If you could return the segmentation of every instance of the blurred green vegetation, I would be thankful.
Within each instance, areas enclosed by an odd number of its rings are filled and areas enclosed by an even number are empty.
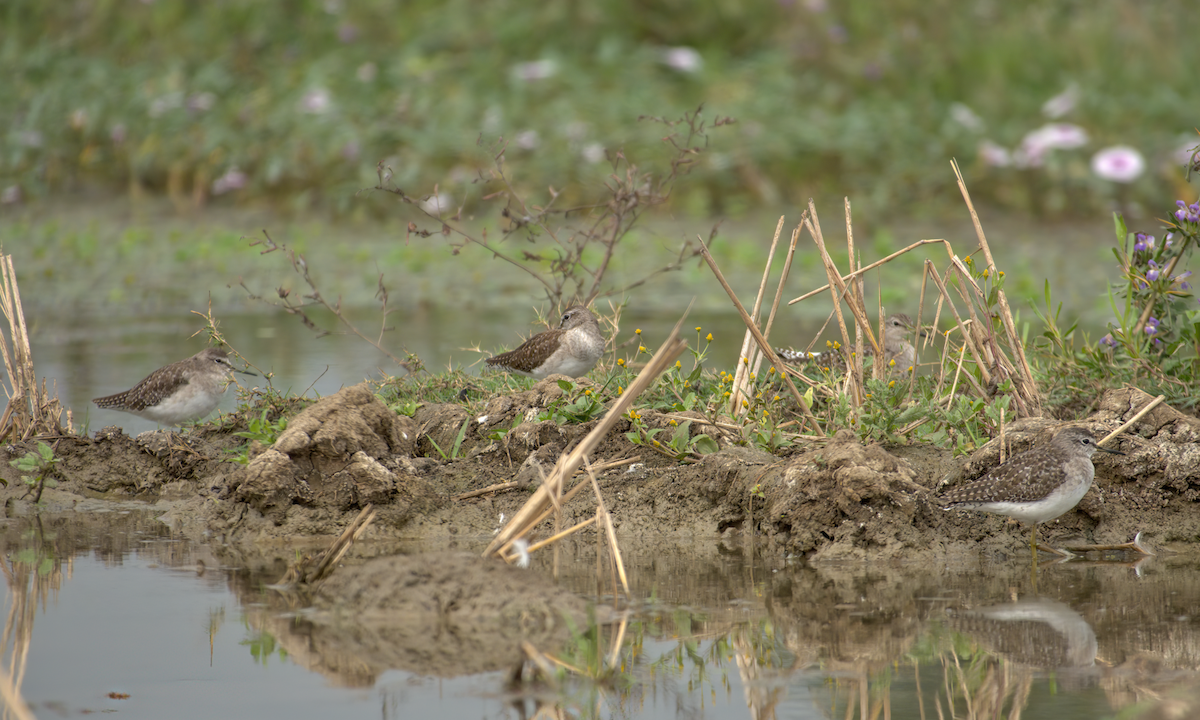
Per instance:
[[[461,204],[478,172],[491,166],[493,143],[502,136],[522,158],[520,186],[595,187],[612,171],[601,152],[624,151],[637,162],[653,162],[665,132],[661,125],[636,121],[643,114],[673,119],[705,102],[707,115],[733,116],[738,124],[714,137],[692,177],[673,197],[673,209],[698,214],[732,214],[825,193],[853,198],[858,209],[922,214],[960,203],[947,159],[960,159],[977,201],[1046,214],[1081,213],[1116,200],[1157,205],[1177,188],[1166,160],[1197,123],[1193,73],[1200,63],[1187,0],[990,1],[914,0],[689,3],[678,0],[525,3],[459,0],[293,0],[285,2],[147,0],[62,3],[11,0],[0,7],[0,119],[0,188],[31,199],[82,186],[165,193],[183,202],[204,203],[215,190],[229,190],[220,203],[264,202],[281,209],[350,211],[357,189],[375,184],[379,160],[394,168],[396,184],[411,194],[445,192]],[[1078,106],[1064,119],[1085,127],[1092,141],[1045,173],[985,167],[975,156],[985,137],[1009,148],[1045,121],[1040,106],[1073,82],[1081,88]],[[1097,148],[1116,143],[1138,147],[1148,158],[1149,171],[1126,191],[1090,176],[1087,160]],[[954,103],[966,104],[985,124],[975,130],[951,118]]]

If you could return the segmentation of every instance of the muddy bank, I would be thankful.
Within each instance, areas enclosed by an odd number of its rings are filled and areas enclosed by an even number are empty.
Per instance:
[[[393,413],[363,385],[348,388],[300,412],[271,447],[255,447],[246,466],[231,460],[244,441],[231,434],[240,428],[203,426],[184,434],[161,432],[131,438],[110,427],[92,437],[58,440],[60,487],[42,498],[50,509],[73,508],[85,499],[141,500],[158,504],[164,521],[191,537],[230,542],[281,543],[336,534],[368,502],[380,510],[367,538],[443,538],[489,535],[524,503],[542,471],[594,427],[593,423],[561,425],[535,418],[563,392],[551,379],[523,393],[496,397],[475,417],[459,405],[425,405],[411,418]],[[627,441],[628,420],[622,420],[600,446],[592,462],[627,461],[599,475],[600,485],[621,535],[673,537],[739,535],[773,553],[821,559],[898,558],[929,551],[939,554],[1020,552],[1024,547],[1021,527],[1004,518],[982,513],[941,511],[930,499],[944,479],[972,479],[997,463],[1000,444],[995,440],[964,461],[931,446],[863,446],[851,433],[792,447],[784,457],[737,445],[733,434],[696,416],[690,431],[714,437],[721,450],[689,466]],[[1096,457],[1096,483],[1076,509],[1042,527],[1044,539],[1078,535],[1096,543],[1124,542],[1140,531],[1158,547],[1190,544],[1200,539],[1200,421],[1161,405],[1118,441],[1125,455]],[[1103,433],[1115,428],[1150,399],[1142,392],[1128,389],[1107,392],[1095,413],[1080,424]],[[1040,417],[1011,424],[1006,435],[1011,454],[1047,438],[1061,423]],[[19,478],[7,461],[29,448],[8,445],[0,472],[7,481],[5,510],[11,515],[27,511]],[[568,505],[563,522],[579,522],[595,513],[590,500]],[[516,479],[522,486],[463,499],[459,495]],[[642,422],[651,427],[669,427],[670,418],[646,411]]]

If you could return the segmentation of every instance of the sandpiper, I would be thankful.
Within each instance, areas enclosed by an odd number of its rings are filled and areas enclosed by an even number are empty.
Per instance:
[[[539,379],[555,374],[577,377],[584,375],[594,367],[604,350],[605,342],[595,315],[585,307],[576,305],[569,308],[563,313],[559,327],[535,335],[514,350],[486,359],[488,365]]]
[[[225,350],[218,348],[208,348],[187,359],[157,369],[130,390],[92,400],[99,407],[127,412],[166,425],[177,425],[204,417],[216,408],[227,387],[232,371],[254,376],[255,373],[236,369],[231,363]]]
[[[937,499],[947,508],[960,508],[980,510],[1005,515],[1031,525],[1031,549],[1036,550],[1037,525],[1058,517],[1076,506],[1092,485],[1095,469],[1091,458],[1096,450],[1119,455],[1123,453],[1098,446],[1094,434],[1084,427],[1068,427],[1057,433],[1050,442],[1024,451],[974,481],[951,489]]]
[[[916,350],[907,337],[915,328],[913,321],[903,313],[889,315],[885,320],[882,347],[885,363],[889,365],[894,361],[894,367],[906,370],[916,364]],[[843,353],[830,351],[817,353],[793,350],[778,350],[777,354],[787,363],[814,363],[821,367],[840,370],[845,368],[846,358]],[[864,358],[874,357],[874,350],[868,343],[864,350]]]

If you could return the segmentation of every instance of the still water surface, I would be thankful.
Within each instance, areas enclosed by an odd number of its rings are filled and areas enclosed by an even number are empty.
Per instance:
[[[276,580],[290,551],[252,556],[177,538],[149,512],[124,512],[8,519],[3,524],[6,587],[6,666],[15,658],[21,691],[39,718],[111,712],[130,718],[360,718],[507,718],[550,717],[696,718],[856,718],[1015,717],[1065,720],[1113,717],[1123,709],[1197,683],[1200,664],[1200,564],[1194,559],[1153,559],[1140,565],[1072,563],[1042,567],[1034,593],[1025,560],[969,563],[967,567],[868,565],[817,567],[768,559],[714,537],[676,545],[626,542],[633,600],[614,606],[629,620],[614,676],[600,683],[567,672],[557,689],[505,690],[506,672],[434,678],[417,667],[376,667],[366,658],[327,657],[302,608],[285,606],[265,585]],[[560,584],[601,605],[614,605],[603,580],[596,580],[590,543],[562,546],[557,573]],[[582,668],[590,654],[577,648],[541,648]],[[535,572],[554,573],[550,552],[535,557]],[[606,654],[616,629],[601,628],[599,645]],[[486,539],[459,541],[459,549],[477,551]],[[416,642],[436,645],[441,628]]]

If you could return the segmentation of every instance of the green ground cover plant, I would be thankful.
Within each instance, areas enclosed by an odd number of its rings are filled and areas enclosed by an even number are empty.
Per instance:
[[[529,187],[601,185],[617,152],[643,155],[659,146],[660,128],[631,121],[647,113],[670,118],[701,104],[742,121],[733,139],[696,169],[697,181],[671,200],[676,212],[729,215],[821,194],[851,195],[864,210],[933,212],[957,203],[953,185],[930,160],[957,157],[972,174],[979,200],[1026,212],[1081,215],[1113,201],[1151,201],[1173,181],[1154,171],[1195,125],[1193,88],[1200,50],[1191,39],[1187,1],[1003,2],[724,3],[684,8],[675,0],[532,4],[374,0],[353,3],[306,0],[285,4],[244,2],[50,3],[19,0],[5,4],[0,32],[0,121],[0,189],[7,204],[93,184],[132,194],[165,193],[180,207],[263,201],[286,211],[324,206],[342,214],[356,209],[355,191],[371,183],[379,160],[394,168],[397,186],[419,188],[454,208],[468,203],[470,184],[490,163],[486,149],[501,138],[526,161],[522,181]],[[1098,180],[1088,163],[1105,146],[1138,148],[1147,170],[1133,183]],[[1054,123],[1070,123],[1088,137],[1081,145],[1055,132]]]

